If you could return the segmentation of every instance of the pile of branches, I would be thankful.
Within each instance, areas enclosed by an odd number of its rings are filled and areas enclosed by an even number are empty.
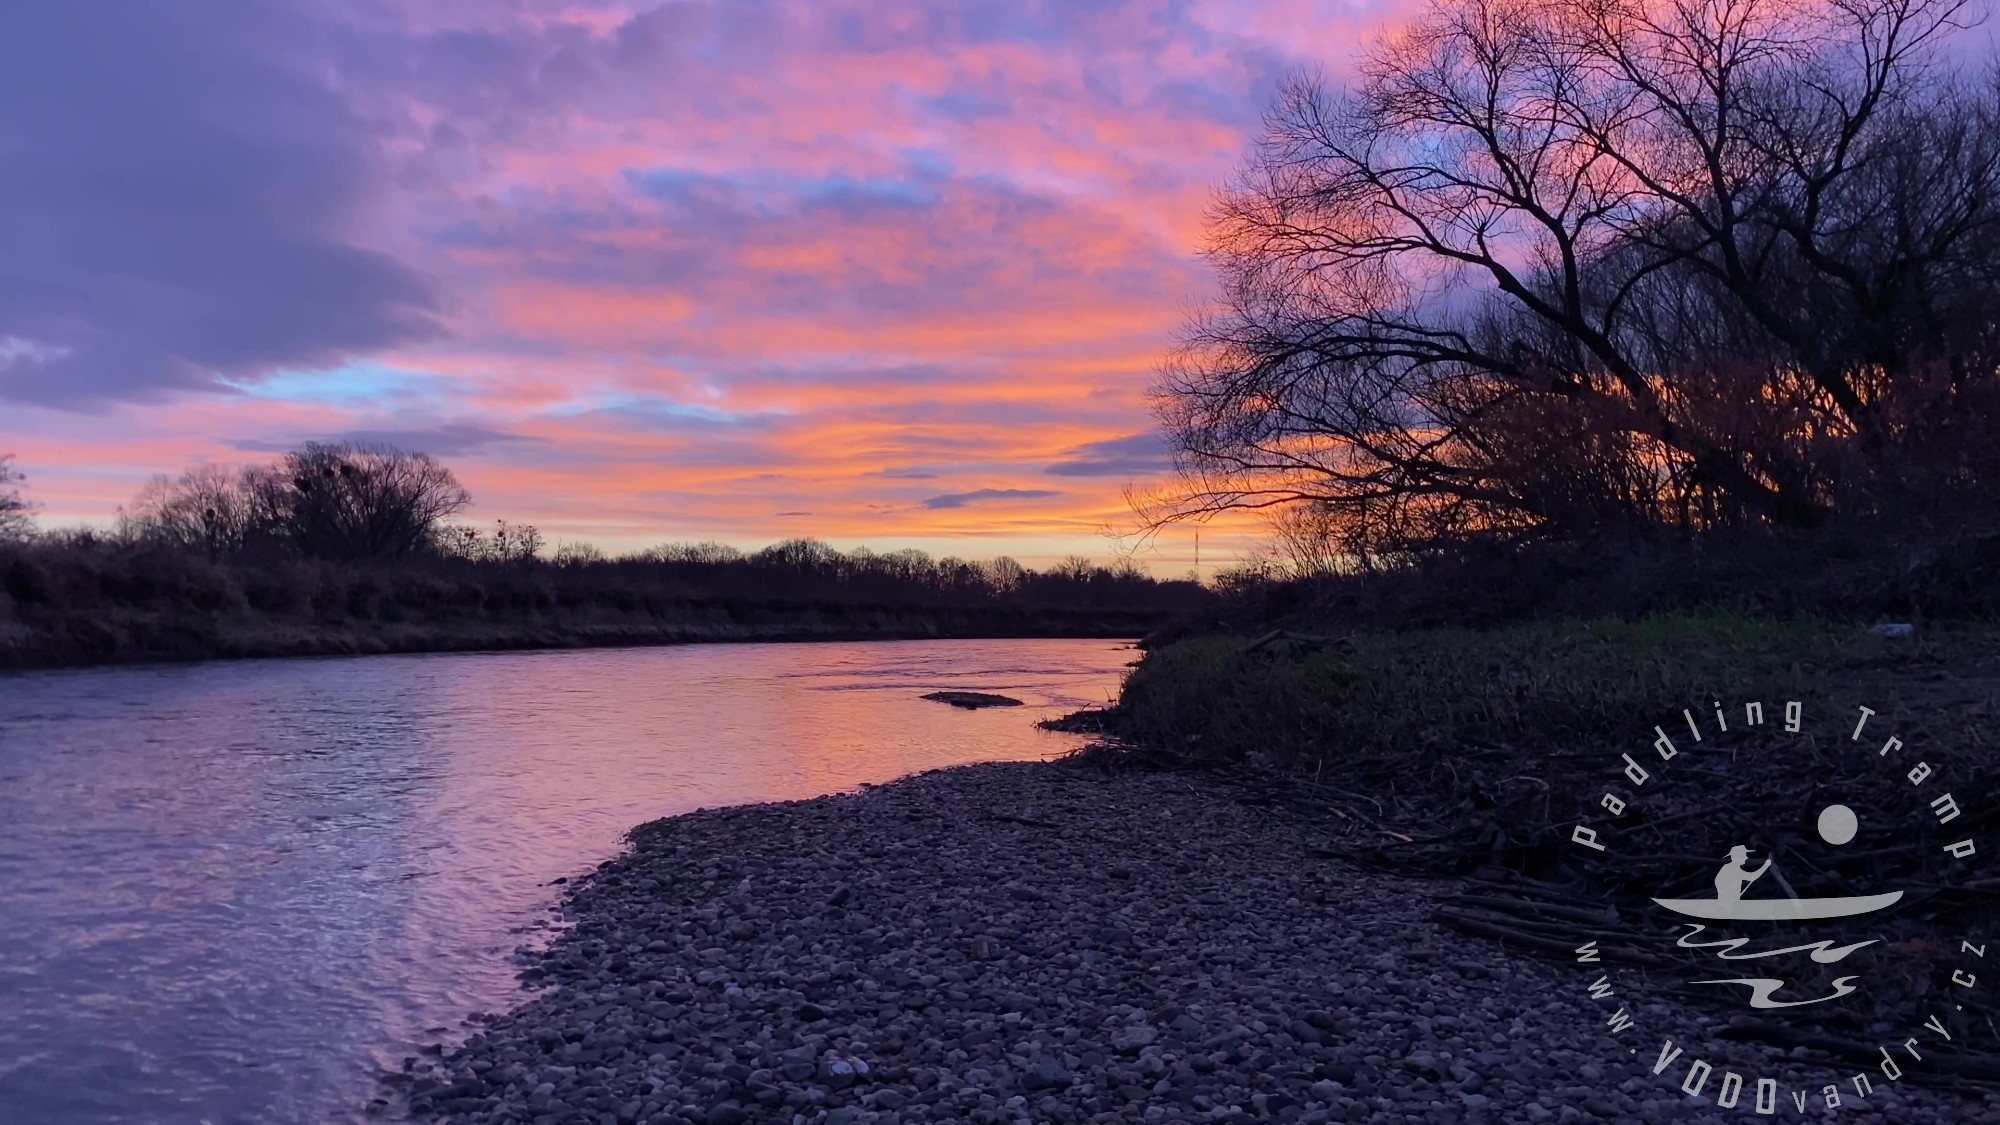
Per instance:
[[[1917,760],[1887,762],[1868,744],[1778,734],[1736,740],[1732,746],[1643,763],[1650,775],[1638,796],[1622,773],[1621,748],[1542,751],[1507,745],[1431,745],[1323,761],[1315,775],[1253,759],[1226,769],[1169,747],[1100,743],[1076,755],[1078,763],[1112,769],[1211,769],[1213,782],[1244,803],[1303,816],[1326,836],[1321,855],[1400,875],[1459,881],[1434,914],[1440,925],[1528,954],[1574,965],[1579,945],[1595,941],[1601,960],[1644,975],[1646,990],[1733,1013],[1727,1035],[1809,1050],[1859,1065],[1879,1061],[1877,1027],[1935,1014],[1958,1043],[2000,1043],[1993,1011],[1944,1002],[1961,937],[1978,942],[2000,930],[2000,872],[1982,858],[2000,826],[1995,769],[1978,750],[1924,745],[1932,782],[1918,788],[1907,779]],[[1787,945],[1772,923],[1693,933],[1652,899],[1710,897],[1706,882],[1739,844],[1773,865],[1751,897],[1816,897],[1902,890],[1904,899],[1852,940],[1876,939],[1824,975],[1861,974],[1866,1002],[1787,1008],[1783,1025],[1740,1018],[1739,992],[1685,982],[1718,975],[1713,951],[1676,944],[1749,935],[1757,949]],[[2000,1053],[1926,1051],[1925,1081],[2000,1086]],[[1864,830],[1851,846],[1833,848],[1817,838],[1817,813],[1836,802],[1851,808]],[[1578,823],[1595,827],[1607,848],[1602,854],[1572,841]],[[1942,825],[1928,802],[1954,792],[1961,813]],[[1609,791],[1632,802],[1622,817],[1608,817],[1598,802]],[[1944,845],[1973,838],[1983,852],[1957,861]],[[1068,727],[1117,730],[1115,716]],[[1823,979],[1796,986],[1824,995]]]

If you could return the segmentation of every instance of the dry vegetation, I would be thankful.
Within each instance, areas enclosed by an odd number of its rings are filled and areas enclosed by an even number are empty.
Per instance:
[[[750,553],[715,544],[670,544],[615,559],[581,544],[548,549],[534,527],[500,523],[490,532],[450,521],[470,500],[448,468],[428,457],[393,449],[313,444],[264,466],[208,466],[149,484],[111,532],[30,533],[22,520],[0,539],[0,667],[179,658],[749,640],[983,636],[1135,636],[1210,599],[1192,582],[1159,582],[1129,566],[1105,568],[1077,558],[1038,572],[1004,558],[985,562],[931,558],[919,552],[841,552],[809,539],[792,540]],[[0,514],[27,509],[12,489]]]
[[[1097,720],[1123,744],[1085,755],[1112,768],[1221,766],[1264,801],[1309,809],[1345,837],[1339,853],[1398,871],[1471,877],[1465,891],[1435,915],[1443,924],[1524,950],[1571,960],[1578,941],[1598,939],[1609,962],[1657,972],[1658,987],[1672,987],[1698,959],[1660,940],[1647,901],[1713,865],[1735,843],[1778,857],[1799,895],[1846,887],[1907,888],[1910,896],[1882,932],[1901,944],[1850,964],[1874,981],[1868,1002],[1738,1030],[1788,1047],[1803,1045],[1865,1063],[1873,1056],[1871,1018],[1896,1014],[1947,985],[1946,935],[1988,933],[2000,920],[2000,884],[1988,859],[2000,820],[2000,730],[2000,636],[1990,625],[1960,624],[1898,639],[1815,618],[1780,621],[1711,613],[1618,620],[1536,622],[1492,629],[1423,629],[1247,643],[1239,635],[1188,639],[1151,652],[1129,678],[1116,711]],[[1990,1015],[1944,1013],[1972,1053],[1945,1059],[1952,1080],[2000,1082]],[[1868,847],[1828,854],[1812,837],[1815,813],[1832,801],[1848,804],[1872,830]],[[1577,824],[1591,825],[1614,845],[1603,857],[1571,842]],[[1952,793],[1963,813],[1939,825],[1925,802]],[[1632,753],[1651,775],[1637,788],[1622,774],[1623,753]],[[1652,747],[1659,726],[1677,743],[1678,756],[1665,763]],[[1621,794],[1631,808],[1614,818],[1599,805],[1605,792]],[[1783,729],[1786,702],[1802,704],[1801,732]],[[1862,705],[1875,711],[1862,741],[1849,737]],[[1980,851],[1961,860],[1944,845],[1971,839]],[[1745,726],[1747,703],[1760,702],[1764,724]],[[1691,740],[1683,709],[1700,721],[1706,740]],[[1921,761],[1930,780],[1920,793],[1908,778]],[[1877,751],[1892,733],[1902,741],[1890,760]],[[1711,716],[1719,706],[1732,726],[1724,733]]]

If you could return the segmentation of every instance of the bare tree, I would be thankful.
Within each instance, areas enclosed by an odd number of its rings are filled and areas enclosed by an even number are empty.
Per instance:
[[[1000,556],[979,565],[987,584],[995,591],[1003,594],[1012,592],[1022,585],[1026,572],[1020,563],[1009,556]]]
[[[600,565],[608,561],[608,557],[603,550],[587,542],[561,542],[556,549],[552,560],[558,567],[584,567]]]
[[[1049,569],[1048,574],[1075,583],[1085,583],[1099,570],[1088,557],[1073,554],[1065,557]]]
[[[176,479],[161,474],[148,483],[129,508],[120,511],[127,530],[138,535],[200,550],[213,559],[242,550],[255,525],[250,492],[239,469],[219,464],[207,464],[188,470]]]
[[[719,567],[742,562],[746,556],[737,548],[715,542],[663,544],[628,556],[636,561],[683,566]]]
[[[1352,525],[1323,503],[1308,502],[1283,507],[1273,513],[1270,521],[1273,533],[1269,563],[1291,577],[1317,577],[1341,573],[1357,568],[1366,569],[1373,561],[1369,543],[1351,535]]]
[[[14,466],[14,455],[0,453],[0,540],[22,538],[32,529],[32,506],[21,493],[17,484],[26,478]]]
[[[470,497],[449,469],[427,455],[376,445],[312,443],[286,455],[275,467],[245,474],[251,517],[285,543],[304,554],[333,558],[368,558],[409,554],[432,545],[433,535],[445,520],[470,504]]]
[[[1994,297],[2000,296],[2000,130],[1994,90],[1945,67],[1935,47],[1962,23],[1963,0],[1445,0],[1367,55],[1356,87],[1337,94],[1313,76],[1286,85],[1248,166],[1219,198],[1208,254],[1224,285],[1218,308],[1194,323],[1155,389],[1156,408],[1176,448],[1179,484],[1141,507],[1152,524],[1239,507],[1312,506],[1362,545],[1385,549],[1476,533],[1584,533],[1619,523],[1693,530],[1733,521],[1808,526],[1879,482],[1884,461],[1923,442],[1928,422],[1995,377]]]
[[[832,571],[841,561],[840,553],[821,541],[808,538],[794,538],[770,545],[754,553],[750,558],[757,563],[794,570],[802,573]]]
[[[528,524],[510,524],[504,520],[497,520],[495,529],[486,541],[484,557],[489,561],[519,563],[534,560],[544,546],[544,539],[538,528]]]

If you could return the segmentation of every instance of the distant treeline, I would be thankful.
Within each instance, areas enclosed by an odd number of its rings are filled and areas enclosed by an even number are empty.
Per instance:
[[[109,530],[36,531],[20,517],[0,532],[0,667],[169,657],[547,646],[701,640],[932,636],[1138,635],[1170,617],[1201,609],[1210,594],[1192,580],[1156,580],[1128,562],[1106,567],[1078,557],[1039,571],[1010,560],[936,559],[920,551],[840,551],[813,539],[791,539],[750,553],[715,543],[671,544],[614,557],[583,543],[549,547],[534,527],[497,521],[489,531],[452,521],[471,501],[448,467],[427,455],[374,445],[310,443],[267,464],[241,468],[207,466],[151,481]],[[17,517],[28,511],[9,475],[0,485]]]

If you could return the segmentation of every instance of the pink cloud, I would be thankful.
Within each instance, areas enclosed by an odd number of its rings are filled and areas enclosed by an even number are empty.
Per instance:
[[[1296,64],[1338,63],[1392,7],[1326,3],[840,2],[835,3],[412,2],[354,7],[299,3],[291,68],[241,63],[242,80],[310,89],[346,126],[328,166],[366,170],[325,207],[312,236],[371,265],[341,298],[349,324],[314,334],[312,291],[274,293],[260,316],[299,329],[260,348],[191,352],[170,336],[134,341],[167,354],[169,375],[69,402],[45,386],[13,446],[53,519],[103,519],[150,475],[201,460],[249,460],[271,443],[360,432],[447,443],[485,518],[505,515],[618,545],[707,534],[754,542],[803,533],[840,538],[1105,554],[1101,528],[1130,524],[1121,470],[1157,474],[1159,457],[1142,454],[1148,374],[1207,281],[1194,258],[1210,189],[1232,170],[1278,77]],[[166,194],[134,157],[130,190]],[[138,329],[109,322],[92,330],[113,342]],[[226,35],[204,52],[251,49]]]

